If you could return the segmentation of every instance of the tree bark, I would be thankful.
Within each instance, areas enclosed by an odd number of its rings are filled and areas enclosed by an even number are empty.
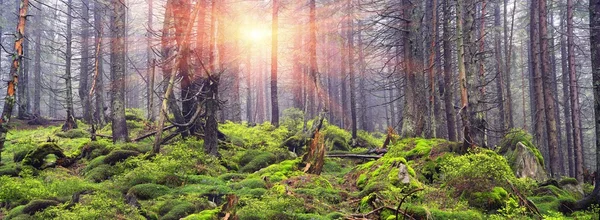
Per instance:
[[[567,40],[565,35],[561,35],[560,40],[561,66],[562,74],[561,78],[562,82],[563,104],[563,112],[565,123],[566,141],[566,145],[568,174],[571,178],[575,176],[574,158],[573,146],[574,148],[573,137],[573,130],[571,114],[570,90],[569,83],[569,78],[567,46]],[[561,19],[560,24],[560,29],[561,33],[565,33],[565,19]],[[564,14],[564,10],[561,8],[560,12],[561,16]]]
[[[494,36],[494,54],[496,61],[495,65],[497,73],[496,85],[497,99],[499,114],[499,124],[501,125],[501,129],[502,133],[508,131],[510,120],[506,120],[507,116],[505,105],[504,92],[504,81],[506,73],[505,70],[505,64],[502,59],[501,39],[500,20],[500,9],[499,2],[497,2],[494,7],[494,27],[495,31]]]
[[[451,12],[451,6],[449,2],[451,0],[444,0],[444,11],[443,34],[443,47],[444,69],[444,89],[443,93],[445,114],[447,122],[447,127],[448,139],[451,141],[457,141],[456,126],[456,121],[454,108],[453,103],[453,92],[454,90],[452,86],[453,73],[452,60],[451,39],[453,34],[450,32]]]
[[[531,54],[531,65],[533,73],[533,87],[534,93],[530,95],[535,96],[535,104],[531,104],[536,106],[535,120],[533,121],[535,134],[536,143],[539,147],[544,158],[549,158],[549,154],[546,136],[545,128],[546,112],[544,98],[544,91],[541,66],[540,63],[540,52],[539,35],[540,37],[539,28],[539,12],[537,8],[539,7],[538,0],[531,0],[530,15],[530,32]],[[548,169],[549,164],[551,163],[545,163]]]
[[[77,124],[75,120],[73,104],[72,83],[71,65],[72,61],[72,26],[72,0],[67,0],[67,9],[66,40],[66,63],[65,68],[66,68],[64,77],[66,85],[66,105],[67,109],[66,120],[62,128],[63,131],[67,131],[72,129],[77,128]]]
[[[41,19],[42,15],[43,15],[41,6],[37,12],[36,20],[35,18],[36,23],[35,27],[36,29],[35,33],[34,60],[34,90],[33,105],[33,109],[32,114],[33,112],[34,117],[41,117],[41,106],[40,108],[42,84],[41,79],[41,53],[42,55],[41,47],[42,35],[43,19]],[[0,33],[2,33],[1,27],[0,29]],[[2,1],[0,0],[0,6]],[[1,37],[0,40],[1,43]]]
[[[97,48],[97,53],[95,59],[97,75],[95,78],[95,83],[96,83],[94,95],[96,100],[95,101],[95,109],[94,118],[95,122],[100,125],[104,125],[107,121],[107,117],[105,111],[104,91],[103,68],[103,51],[102,46],[103,42],[102,37],[104,28],[103,27],[103,18],[102,14],[105,10],[105,5],[96,1],[94,4],[94,25],[97,30],[95,36],[95,44]]]
[[[23,57],[23,44],[25,31],[27,11],[28,10],[29,2],[28,0],[21,0],[19,8],[19,18],[15,34],[16,38],[14,45],[14,51],[17,53],[13,57],[12,63],[10,71],[10,79],[7,83],[7,93],[6,93],[4,105],[2,113],[0,117],[0,159],[1,157],[1,153],[4,148],[4,144],[6,140],[6,136],[8,131],[8,124],[10,120],[15,102],[15,89],[18,84],[18,73]]]
[[[348,0],[348,30],[347,34],[348,44],[348,63],[349,71],[350,97],[351,124],[352,144],[355,145],[357,138],[357,122],[356,101],[356,97],[355,93],[356,91],[354,67],[354,26],[353,11],[352,0]],[[316,63],[316,57],[315,60]]]
[[[573,124],[573,128],[575,163],[575,177],[579,182],[583,182],[583,158],[582,139],[580,117],[580,110],[578,86],[575,64],[574,40],[573,25],[573,0],[567,0],[567,43],[569,71],[569,80],[571,108],[572,112],[571,119]]]
[[[125,3],[119,0],[114,0],[112,3],[113,11],[111,15],[111,75],[111,106],[112,128],[112,138],[113,142],[128,142],[129,140],[128,132],[125,117],[125,68],[126,64],[125,59],[126,55],[125,40],[126,36],[125,25],[126,8]]]
[[[278,51],[278,22],[279,0],[273,0],[272,17],[272,40],[271,47],[272,45],[271,52],[271,82],[270,80],[271,86],[271,121],[274,126],[279,126],[279,114],[278,91],[278,59],[277,55]]]
[[[148,8],[147,33],[146,31],[147,43],[147,72],[148,78],[146,86],[146,99],[147,119],[153,122],[155,117],[154,104],[154,91],[155,69],[155,64],[153,48],[153,36],[152,38],[153,30],[153,15],[154,17],[153,9],[154,7],[153,0],[147,0]]]
[[[463,36],[463,21],[462,17],[463,5],[463,0],[456,0],[457,5],[456,16],[457,34],[458,62],[459,82],[461,94],[460,96],[461,104],[460,114],[461,116],[463,128],[463,143],[462,147],[461,152],[467,152],[467,150],[475,145],[475,144],[471,135],[470,130],[469,110],[468,92],[466,70],[464,62],[465,56],[465,48]]]
[[[548,140],[550,171],[551,176],[558,178],[561,174],[559,155],[559,146],[557,129],[554,96],[552,90],[552,81],[551,77],[550,58],[548,50],[548,37],[547,23],[546,0],[538,0],[539,18],[539,33],[541,57],[541,64],[542,72],[540,72],[544,94],[543,97],[545,106],[546,120],[546,128]]]
[[[88,85],[89,67],[89,25],[89,0],[82,0],[81,25],[81,59],[79,79],[79,85],[78,92],[82,104],[83,120],[88,124],[92,122],[91,108],[91,102],[89,98],[88,93],[90,89]]]

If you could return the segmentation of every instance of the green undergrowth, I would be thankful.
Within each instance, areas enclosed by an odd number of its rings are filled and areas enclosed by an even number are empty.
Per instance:
[[[305,174],[301,157],[309,142],[309,136],[304,129],[304,115],[298,109],[284,110],[280,128],[267,123],[257,124],[227,122],[219,125],[219,129],[226,137],[219,144],[221,158],[205,155],[203,140],[177,138],[162,147],[159,154],[150,157],[152,138],[135,143],[113,144],[110,140],[99,137],[98,141],[89,141],[89,126],[78,121],[78,129],[64,132],[57,126],[9,132],[0,167],[0,218],[9,219],[193,219],[210,220],[224,218],[227,201],[235,195],[235,209],[228,211],[239,219],[344,219],[369,213],[366,219],[396,219],[394,208],[404,199],[400,210],[416,219],[536,219],[540,218],[521,206],[517,192],[534,203],[545,219],[563,219],[567,218],[588,219],[593,215],[594,209],[565,216],[558,211],[561,204],[582,198],[574,190],[575,179],[564,178],[551,185],[542,186],[530,179],[515,177],[510,167],[511,161],[495,151],[475,148],[463,155],[456,153],[461,144],[441,139],[410,138],[400,139],[395,135],[387,147],[389,151],[379,159],[325,158],[321,175]],[[371,149],[383,146],[385,134],[360,131],[354,147],[350,132],[330,124],[325,119],[321,132],[328,154],[363,154]],[[37,168],[28,165],[26,157],[49,141],[59,147],[67,158],[76,158],[75,164],[67,168],[50,166]],[[133,137],[146,132],[155,125],[146,120],[142,110],[128,109],[125,114]],[[502,144],[507,146],[522,142],[529,148],[536,150],[526,132],[511,132]],[[40,163],[47,165],[57,161],[54,154],[41,159]],[[110,135],[110,125],[104,125],[97,133]],[[314,121],[308,120],[305,128],[310,129]]]

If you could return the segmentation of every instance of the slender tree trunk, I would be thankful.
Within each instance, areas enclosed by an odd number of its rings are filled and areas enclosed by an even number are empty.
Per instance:
[[[469,111],[469,107],[467,81],[466,70],[464,62],[465,56],[465,48],[463,36],[463,21],[462,17],[463,5],[463,0],[456,0],[457,4],[456,16],[457,34],[458,62],[459,82],[461,94],[461,107],[460,112],[462,121],[463,129],[463,146],[461,150],[463,152],[465,152],[471,147],[475,144],[471,136],[470,131]]]
[[[87,124],[92,122],[91,108],[90,110],[91,103],[89,98],[88,93],[90,89],[88,85],[89,67],[89,25],[89,0],[82,0],[81,24],[81,59],[79,81],[79,85],[78,92],[82,105],[83,119]]]
[[[104,91],[103,68],[103,51],[102,47],[103,43],[102,37],[104,28],[103,27],[103,18],[102,14],[105,10],[105,5],[96,1],[94,4],[94,25],[96,30],[95,39],[95,43],[98,52],[95,58],[96,60],[96,67],[97,71],[95,91],[95,109],[94,120],[100,125],[104,125],[107,121],[107,117],[105,111]]]
[[[278,72],[278,60],[277,56],[278,50],[278,22],[279,0],[273,0],[272,23],[272,32],[271,65],[271,104],[272,108],[271,117],[271,121],[273,125],[278,126],[279,124],[279,115],[278,90],[278,80],[277,76]]]
[[[435,61],[435,53],[437,46],[437,0],[432,0],[431,5],[431,30],[429,34],[430,40],[429,63],[427,68],[429,72],[430,94],[429,101],[430,106],[429,107],[430,129],[433,138],[437,137],[436,129],[437,127],[436,116],[434,107],[436,102],[435,81],[434,73],[437,65]]]
[[[358,31],[357,36],[359,55],[358,54],[359,60],[359,68],[358,91],[360,107],[359,109],[360,111],[359,115],[361,127],[359,127],[363,130],[368,131],[373,131],[371,124],[371,120],[368,117],[367,106],[368,108],[368,103],[366,95],[367,95],[366,86],[366,67],[364,51],[364,46],[362,36],[362,31],[363,27],[361,19],[358,22]]]
[[[293,44],[294,51],[292,55],[293,61],[292,73],[294,81],[299,83],[295,83],[292,85],[293,97],[293,106],[298,109],[303,109],[303,98],[302,94],[303,89],[302,78],[302,61],[301,63],[302,55],[302,33],[300,29],[299,24],[297,28],[295,26]]]
[[[351,127],[352,141],[353,147],[356,143],[357,137],[357,121],[356,102],[356,98],[355,94],[356,90],[356,86],[354,68],[354,28],[353,11],[352,0],[348,0],[348,32],[347,36],[348,40],[348,60],[350,83],[349,81],[350,87],[350,100],[351,122]]]
[[[504,0],[504,10],[503,14],[504,22],[504,53],[506,56],[504,71],[504,76],[503,81],[505,82],[506,100],[504,105],[504,112],[508,121],[508,128],[514,127],[514,121],[512,104],[511,81],[511,72],[512,64],[511,66],[512,58],[512,51],[513,29],[515,17],[516,5],[517,1],[514,1],[510,30],[510,35],[508,32],[508,24],[507,19],[508,7],[508,0]]]
[[[154,91],[155,69],[155,64],[153,48],[153,36],[152,38],[153,30],[153,15],[154,17],[153,9],[154,7],[153,0],[147,0],[148,8],[147,33],[146,31],[147,37],[147,70],[148,78],[146,87],[147,91],[146,90],[147,98],[146,96],[147,120],[153,121],[155,117],[154,104]]]
[[[561,35],[560,40],[561,64],[562,75],[561,78],[562,82],[563,104],[563,114],[564,114],[566,138],[567,139],[566,143],[567,159],[568,174],[571,178],[575,176],[574,157],[573,146],[574,148],[573,137],[573,130],[571,114],[570,90],[569,83],[569,73],[567,57],[568,57],[567,50],[567,40],[565,35]],[[560,24],[560,30],[563,34],[565,30],[565,19],[561,19]],[[564,10],[561,9],[561,17],[564,13]]]
[[[252,93],[251,88],[253,87],[252,82],[252,69],[251,65],[252,63],[251,59],[252,59],[251,49],[248,49],[249,53],[246,57],[246,74],[245,78],[246,82],[246,118],[248,123],[253,123],[254,121],[252,109]]]
[[[125,41],[126,35],[125,26],[126,6],[124,2],[118,0],[114,0],[112,5],[113,9],[111,16],[111,65],[111,107],[112,129],[112,138],[113,142],[128,142],[129,140],[127,126],[125,118],[125,68],[126,64],[125,60],[126,54]]]
[[[447,122],[448,138],[451,141],[457,141],[456,126],[456,121],[454,108],[453,103],[453,92],[454,90],[452,86],[453,72],[452,62],[451,39],[453,35],[450,31],[451,13],[451,6],[449,2],[451,0],[444,0],[444,11],[443,34],[443,47],[444,69],[444,89],[443,93],[445,113],[446,118]]]
[[[348,39],[344,39],[347,35],[347,22],[343,19],[341,26],[342,30],[340,32],[341,36],[341,69],[340,73],[341,95],[341,128],[347,128],[349,123],[348,122],[348,109],[349,111],[347,100],[348,100],[347,95],[347,79],[348,53],[348,49],[346,41]]]
[[[17,110],[18,108],[17,117],[19,119],[25,119],[29,118],[28,114],[28,110],[29,106],[28,105],[29,97],[28,92],[29,88],[28,84],[29,64],[29,59],[23,59],[19,73],[19,82],[17,88],[17,95],[18,103]],[[23,42],[23,49],[24,57],[30,57],[29,39]],[[31,31],[25,31],[25,38],[28,39]]]
[[[315,95],[317,100],[312,102],[313,107],[311,109],[317,110],[311,115],[317,115],[322,111],[326,112],[327,110],[324,104],[324,99],[322,90],[320,85],[317,62],[317,25],[316,16],[317,12],[315,0],[309,0],[309,41],[308,45],[309,65],[309,73],[311,77],[311,87],[310,91],[312,92],[311,100],[315,100]],[[352,2],[349,0],[350,4],[349,7],[351,7]]]
[[[35,20],[36,24],[35,25],[36,29],[35,33],[34,60],[34,88],[33,107],[33,111],[34,117],[41,117],[41,108],[40,108],[42,84],[41,79],[41,58],[42,52],[41,47],[42,35],[43,19],[41,19],[42,15],[43,15],[42,10],[41,6],[37,12],[37,15]],[[0,0],[0,6],[1,4],[2,0]],[[0,34],[2,31],[0,27]],[[0,40],[1,43],[1,37]]]
[[[580,112],[578,88],[577,76],[576,72],[574,55],[575,56],[574,48],[573,19],[573,0],[567,0],[567,45],[570,83],[569,84],[570,90],[571,108],[572,112],[571,118],[573,125],[574,148],[575,160],[575,177],[579,182],[583,182],[583,154],[582,141]]]
[[[21,0],[19,8],[19,18],[15,34],[16,38],[14,45],[14,50],[16,54],[13,57],[12,63],[10,71],[10,79],[7,83],[7,93],[6,93],[4,105],[2,113],[0,117],[0,159],[1,157],[1,153],[4,148],[4,144],[6,140],[6,136],[8,131],[8,124],[10,120],[15,102],[15,89],[18,85],[18,74],[21,63],[23,56],[23,45],[26,23],[26,19],[29,2],[28,0]]]
[[[559,146],[557,129],[554,96],[552,92],[552,84],[551,80],[556,80],[550,78],[551,73],[550,62],[550,58],[548,50],[548,40],[547,35],[548,31],[547,27],[547,23],[546,0],[538,0],[539,18],[539,31],[541,58],[541,64],[542,72],[540,73],[544,92],[543,98],[544,98],[546,118],[547,135],[548,139],[549,153],[550,172],[553,177],[558,177],[561,173],[559,155]]]
[[[71,29],[72,23],[72,0],[67,1],[68,8],[67,10],[66,41],[67,39],[66,46],[66,62],[65,69],[66,67],[65,75],[64,79],[66,84],[66,102],[67,112],[65,124],[61,127],[63,131],[67,131],[72,129],[77,128],[77,124],[75,120],[73,104],[72,83],[71,65],[72,61],[72,27]]]
[[[544,158],[549,158],[549,153],[546,142],[545,122],[546,118],[546,112],[544,100],[544,91],[540,61],[540,50],[539,37],[540,35],[538,27],[539,15],[538,6],[539,8],[538,0],[531,0],[530,15],[530,32],[531,54],[531,65],[533,73],[533,83],[534,93],[532,94],[535,98],[536,113],[534,123],[535,136],[536,142],[540,148],[541,151]],[[550,163],[546,163],[546,167],[550,165]]]
[[[589,3],[590,25],[590,33],[591,55],[592,70],[593,82],[593,86],[595,118],[595,122],[596,148],[596,169],[600,171],[600,137],[600,114],[600,0],[590,0]],[[595,194],[593,192],[592,195],[598,200],[600,192],[600,175],[596,174],[596,182],[594,190]]]
[[[499,2],[496,2],[494,9],[494,27],[495,31],[494,36],[494,54],[496,61],[495,65],[497,73],[496,85],[497,91],[496,89],[498,99],[499,121],[500,126],[503,133],[509,128],[509,121],[511,120],[506,120],[507,115],[505,107],[504,93],[505,65],[502,59],[501,39],[500,20],[500,9]]]

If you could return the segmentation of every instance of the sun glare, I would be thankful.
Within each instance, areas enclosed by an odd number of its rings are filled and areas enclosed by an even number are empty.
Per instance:
[[[269,36],[270,32],[264,29],[258,28],[251,28],[244,30],[245,34],[245,38],[246,38],[251,41],[258,42],[264,41]]]

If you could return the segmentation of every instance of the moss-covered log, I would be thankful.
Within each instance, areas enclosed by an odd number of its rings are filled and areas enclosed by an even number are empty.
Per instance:
[[[56,161],[56,165],[67,167],[71,165],[74,161],[74,159],[68,158],[63,152],[61,148],[57,145],[53,143],[45,143],[37,148],[29,152],[25,157],[22,162],[23,165],[31,166],[37,169],[44,169],[45,160],[46,156],[51,155],[55,155],[57,159]]]

